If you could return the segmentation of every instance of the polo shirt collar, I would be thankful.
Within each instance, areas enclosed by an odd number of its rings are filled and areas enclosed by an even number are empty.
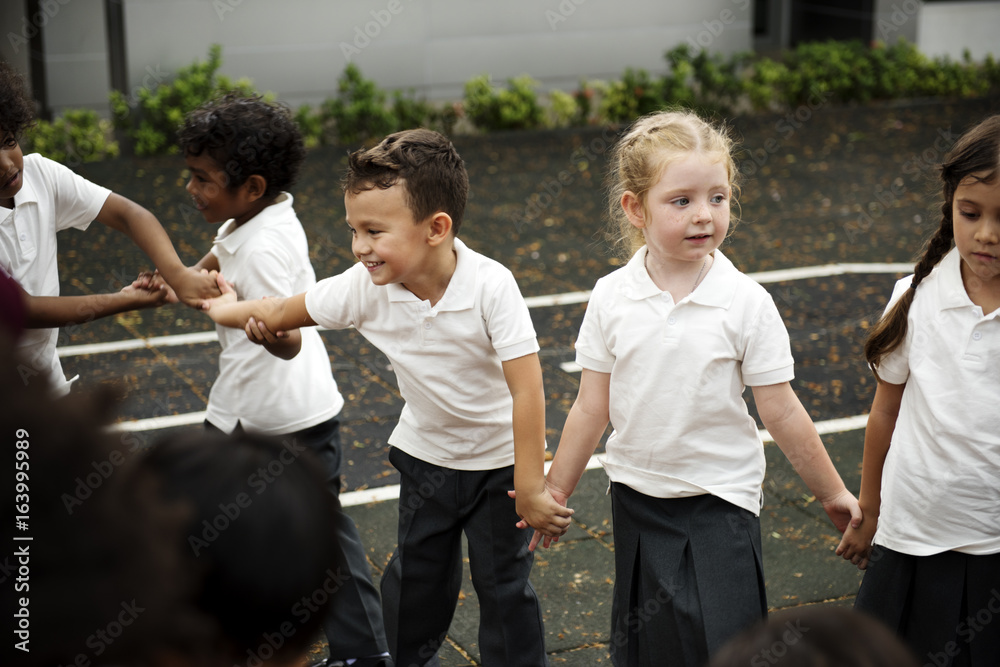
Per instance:
[[[284,223],[293,204],[293,198],[290,193],[282,192],[277,197],[273,203],[266,207],[250,220],[239,226],[235,226],[233,219],[228,220],[220,227],[213,244],[230,254],[235,254],[243,243],[253,234],[267,228],[274,227]]]
[[[456,267],[443,296],[432,309],[433,312],[456,311],[469,309],[474,307],[477,269],[476,254],[463,243],[460,238],[455,238],[453,247],[456,253]],[[389,300],[393,302],[421,301],[417,296],[398,283],[392,283],[387,285]]]
[[[736,293],[736,282],[732,278],[738,271],[728,258],[717,248],[713,253],[714,261],[695,291],[684,299],[701,305],[724,308],[729,308]],[[653,297],[658,297],[662,292],[651,279],[645,267],[645,260],[648,250],[647,246],[643,246],[629,261],[626,267],[626,279],[624,289],[625,296],[637,301]]]
[[[972,301],[965,288],[961,275],[961,256],[956,247],[952,248],[945,256],[934,270],[937,275],[936,285],[939,307],[940,311],[955,308],[977,307]],[[921,291],[919,286],[917,292]]]
[[[22,169],[22,188],[14,195],[14,206],[15,210],[17,207],[27,203],[38,203],[38,196],[31,182],[25,176],[25,169]]]

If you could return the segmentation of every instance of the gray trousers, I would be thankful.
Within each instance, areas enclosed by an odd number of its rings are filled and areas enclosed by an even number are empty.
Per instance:
[[[389,460],[401,474],[397,547],[383,576],[381,586],[386,633],[396,667],[438,666],[437,652],[445,638],[455,611],[462,580],[461,536],[464,531],[468,541],[471,579],[480,601],[479,646],[484,667],[543,667],[547,665],[540,605],[529,578],[533,557],[527,547],[533,530],[516,528],[515,503],[506,493],[513,488],[513,467],[481,471],[460,471],[429,464],[392,447]]]

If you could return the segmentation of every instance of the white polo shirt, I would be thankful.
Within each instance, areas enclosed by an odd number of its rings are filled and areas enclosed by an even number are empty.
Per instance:
[[[669,292],[662,292],[652,281],[644,266],[646,247],[641,248],[626,265],[596,282],[576,344],[576,360],[583,368],[610,374],[610,418],[614,430],[607,442],[604,466],[612,481],[623,483],[649,496],[665,498],[713,494],[758,515],[765,464],[762,442],[742,395],[745,386],[762,386],[787,382],[793,378],[793,361],[787,332],[770,295],[759,284],[738,271],[719,249],[715,251],[713,264],[695,291],[675,304]]]
[[[357,264],[338,276],[324,279],[306,293],[306,306],[311,319],[330,329],[354,327],[387,356],[393,367],[405,405],[388,443],[410,455],[439,466],[462,470],[488,470],[508,466],[514,462],[512,415],[513,402],[500,363],[537,352],[539,348],[528,310],[510,270],[470,249],[459,239],[454,239],[457,266],[443,297],[433,307],[398,284],[374,285],[363,265]]]
[[[891,384],[906,384],[883,470],[880,519],[873,542],[903,553],[924,556],[951,550],[978,555],[1000,553],[1000,309],[986,315],[969,298],[961,277],[959,252],[953,248],[918,287],[908,315],[908,329],[904,342],[880,363],[879,376]],[[891,306],[910,285],[911,276],[898,281],[890,301]]]
[[[57,256],[57,232],[70,228],[85,230],[99,213],[111,191],[85,179],[64,166],[38,154],[24,155],[22,188],[14,197],[14,209],[0,208],[0,264],[32,296],[58,296],[60,292]],[[34,373],[47,377],[56,395],[68,394],[70,383],[66,379],[56,352],[58,329],[27,329],[18,342],[19,361],[27,368],[22,370],[28,383]],[[88,321],[86,314],[81,312],[80,323]]]
[[[221,430],[231,432],[238,422],[248,431],[273,435],[285,434],[304,429],[332,418],[340,412],[344,402],[333,378],[327,353],[319,333],[313,326],[300,329],[302,345],[299,353],[289,361],[272,356],[264,347],[251,343],[243,330],[216,326],[222,349],[219,359],[219,375],[211,388],[206,419]],[[309,260],[306,235],[293,209],[293,196],[282,192],[275,202],[238,228],[231,219],[220,227],[212,249],[227,280],[233,283],[241,299],[290,296],[304,292],[315,284],[315,274]]]

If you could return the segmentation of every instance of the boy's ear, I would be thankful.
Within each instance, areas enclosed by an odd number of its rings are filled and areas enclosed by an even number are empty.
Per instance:
[[[432,216],[429,221],[427,241],[433,247],[438,246],[450,238],[453,225],[450,215],[440,210]]]
[[[645,212],[642,203],[636,195],[630,191],[626,191],[622,196],[620,203],[623,210],[630,223],[641,230],[645,225]]]
[[[262,197],[266,191],[267,187],[267,182],[265,178],[258,174],[254,174],[247,179],[243,185],[251,201],[254,201]]]

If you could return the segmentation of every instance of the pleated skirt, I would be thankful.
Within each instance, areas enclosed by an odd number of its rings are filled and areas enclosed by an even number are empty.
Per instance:
[[[922,663],[939,667],[1000,667],[1000,554],[972,555],[951,551],[928,556],[912,556],[876,545],[856,599],[855,608],[878,618],[908,643]]]
[[[650,497],[620,483],[611,484],[615,546],[616,578],[612,603],[611,658],[615,667],[702,667],[714,651],[739,632],[758,623],[767,613],[762,563],[759,519],[754,514],[711,495],[666,499]]]

